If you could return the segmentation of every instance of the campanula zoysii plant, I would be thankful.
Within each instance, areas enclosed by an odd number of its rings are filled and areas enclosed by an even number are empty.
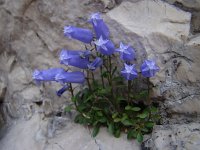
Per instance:
[[[75,118],[75,122],[85,125],[93,127],[93,136],[97,135],[101,126],[104,126],[108,128],[109,133],[113,134],[115,137],[119,137],[121,132],[127,133],[127,138],[130,139],[135,138],[139,142],[143,142],[143,135],[151,132],[154,125],[159,120],[160,116],[158,113],[158,109],[153,105],[151,98],[149,95],[151,86],[149,79],[154,76],[159,70],[159,68],[154,60],[144,60],[140,67],[136,64],[134,64],[136,57],[136,51],[132,46],[122,42],[120,43],[117,49],[110,38],[110,33],[108,27],[100,15],[100,13],[95,13],[90,16],[89,22],[92,25],[94,33],[91,30],[73,26],[68,26],[64,27],[64,37],[77,40],[81,42],[85,45],[85,50],[80,50],[62,49],[59,54],[60,64],[79,68],[79,71],[75,71],[75,72],[61,68],[53,68],[45,70],[35,70],[33,73],[33,78],[37,84],[48,81],[53,81],[57,82],[61,85],[61,89],[56,92],[59,97],[65,92],[69,91],[71,94],[71,99],[74,104],[73,106],[66,106],[66,111],[69,111],[74,108],[79,112]],[[81,90],[75,93],[74,89],[78,85],[82,86]],[[138,83],[144,81],[144,86],[139,88]],[[148,80],[138,80],[146,78]],[[117,61],[120,60],[121,64]]]

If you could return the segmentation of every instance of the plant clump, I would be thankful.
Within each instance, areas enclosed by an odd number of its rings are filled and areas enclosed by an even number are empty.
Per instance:
[[[85,44],[85,50],[76,50],[62,49],[59,55],[60,63],[66,66],[72,66],[80,69],[80,71],[70,71],[70,69],[66,70],[62,68],[52,68],[44,70],[35,70],[33,73],[33,78],[38,85],[46,81],[54,81],[59,83],[62,87],[56,92],[59,97],[68,90],[71,94],[71,99],[74,105],[66,106],[65,110],[69,111],[74,107],[78,113],[75,118],[75,122],[81,124],[93,127],[92,136],[97,136],[101,126],[107,127],[110,134],[114,135],[115,137],[119,137],[122,131],[123,132],[127,133],[127,139],[135,139],[139,142],[143,142],[143,135],[151,132],[154,125],[159,121],[160,117],[157,107],[153,105],[152,101],[149,94],[151,87],[149,79],[154,76],[160,70],[155,61],[146,59],[141,65],[140,70],[137,70],[135,62],[136,52],[133,47],[122,42],[120,43],[119,48],[115,48],[115,45],[110,38],[110,33],[108,27],[101,17],[99,13],[95,13],[90,16],[89,22],[93,27],[94,34],[90,29],[88,29],[72,26],[64,26],[64,36],[73,39],[80,41]],[[146,78],[146,82],[144,87],[138,87],[141,78]],[[83,87],[76,94],[74,91],[76,83]],[[119,59],[123,67],[120,67]]]

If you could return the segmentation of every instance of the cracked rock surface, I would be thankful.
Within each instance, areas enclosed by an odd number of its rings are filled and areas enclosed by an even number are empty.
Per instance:
[[[199,19],[200,13],[199,0],[94,0],[51,0],[0,0],[0,107],[0,150],[25,150],[29,149],[38,150],[109,150],[113,149],[118,150],[140,150],[142,146],[133,140],[129,142],[124,135],[120,138],[115,138],[108,134],[105,129],[101,129],[100,133],[95,139],[91,138],[90,129],[73,123],[74,113],[68,115],[62,111],[65,106],[72,103],[68,100],[70,96],[66,93],[59,99],[54,92],[60,88],[60,84],[46,84],[40,87],[36,87],[32,80],[32,72],[35,68],[44,69],[60,66],[58,59],[58,53],[63,48],[78,50],[85,48],[80,42],[64,38],[62,32],[64,25],[73,25],[77,26],[88,27],[87,18],[92,12],[103,11],[103,17],[107,23],[111,31],[113,41],[117,46],[120,41],[131,44],[136,50],[138,59],[137,61],[140,65],[145,56],[156,60],[161,69],[155,78],[151,79],[153,86],[152,96],[156,97],[163,96],[161,103],[162,108],[161,113],[164,114],[163,125],[156,126],[151,137],[145,141],[145,146],[153,150],[155,149],[162,150],[166,147],[175,149],[175,145],[181,149],[197,149],[199,144],[199,139],[200,101],[200,58],[200,24]],[[175,133],[179,128],[181,135]],[[139,69],[139,65],[135,66]]]

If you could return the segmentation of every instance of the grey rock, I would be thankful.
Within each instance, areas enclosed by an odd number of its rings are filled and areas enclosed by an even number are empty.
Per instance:
[[[148,139],[146,142],[146,147],[152,147],[149,149],[154,150],[156,149],[161,150],[161,149],[168,150],[176,149],[187,150],[197,150],[199,149],[199,145],[200,135],[199,137],[200,131],[200,125],[196,123],[193,123],[189,124],[181,124],[183,125],[178,124],[161,126],[156,126],[153,131],[151,139]]]
[[[164,1],[171,3],[169,4],[173,4],[177,3],[181,4],[185,7],[193,9],[200,10],[200,1],[198,0],[166,0]]]
[[[69,150],[73,149],[74,150],[112,150],[113,148],[117,150],[123,150],[121,149],[132,150],[133,148],[136,150],[140,150],[140,145],[135,141],[128,141],[123,133],[122,138],[114,138],[113,136],[109,135],[106,129],[102,128],[100,133],[95,139],[91,137],[91,134],[89,129],[77,124],[75,124],[65,118],[60,117],[56,117],[52,119],[44,119],[42,115],[36,114],[28,121],[24,120],[17,120],[15,124],[10,129],[8,133],[0,142],[1,150],[26,150],[30,148],[34,150],[47,150],[51,149],[58,150],[62,149]],[[23,142],[20,140],[23,139]],[[52,132],[52,137],[51,135]]]

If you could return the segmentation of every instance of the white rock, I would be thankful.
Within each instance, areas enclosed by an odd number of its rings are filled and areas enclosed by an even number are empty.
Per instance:
[[[199,11],[200,7],[200,1],[198,0],[164,0],[172,4],[175,4],[173,3],[177,2],[188,8],[198,9]]]
[[[195,35],[195,36],[190,38],[189,42],[186,44],[190,46],[200,47],[200,35]]]
[[[122,149],[131,150],[134,148],[134,150],[140,150],[140,145],[135,141],[127,141],[125,134],[120,138],[116,138],[108,134],[107,130],[102,127],[100,134],[96,138],[92,138],[89,129],[77,124],[75,124],[63,118],[58,118],[52,121],[44,120],[38,115],[34,115],[29,121],[19,120],[10,128],[8,133],[5,136],[0,142],[1,150],[26,150],[30,148],[30,145],[32,150],[51,150],[49,149],[58,150],[62,149],[67,150],[100,150],[98,149],[107,150],[124,150]],[[49,137],[50,130],[54,131],[53,136]],[[47,123],[52,125],[51,130]],[[23,142],[20,141],[23,139]]]
[[[200,125],[197,123],[192,123],[190,124],[180,124],[161,126],[157,126],[154,128],[152,136],[150,141],[152,141],[152,143],[151,144],[149,143],[152,147],[151,148],[152,150],[156,149],[161,150],[183,149],[186,150],[198,150],[200,142],[199,143],[200,137],[200,133],[199,128],[200,130]]]
[[[169,38],[180,41],[185,40],[186,40],[189,34],[190,24],[191,14],[183,11],[172,6],[159,0],[160,1],[155,1],[144,0],[133,3],[129,2],[124,2],[118,7],[109,12],[108,11],[108,16],[115,20],[132,32],[133,32],[143,37],[146,37],[154,33],[162,34]]]

